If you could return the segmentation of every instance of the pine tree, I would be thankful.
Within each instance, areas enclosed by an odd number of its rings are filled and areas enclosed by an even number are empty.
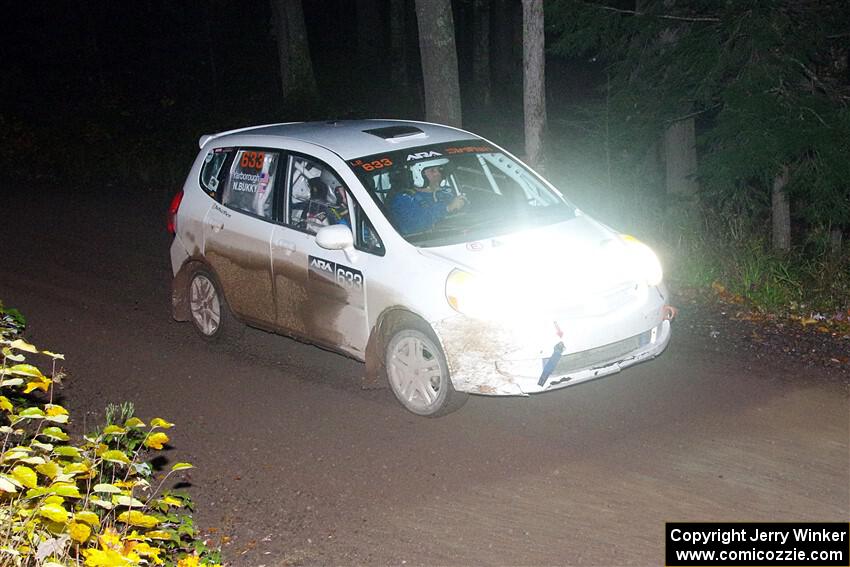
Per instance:
[[[781,214],[783,198],[790,198],[795,216],[809,223],[848,227],[850,216],[850,113],[846,58],[847,24],[850,20],[850,4],[843,0],[756,0],[736,2],[644,0],[638,9],[572,0],[554,0],[546,17],[556,33],[555,49],[561,53],[599,56],[606,61],[611,79],[611,108],[619,126],[632,132],[628,140],[652,139],[664,126],[681,117],[684,108],[698,121],[699,180],[703,190],[721,200],[757,200],[769,203],[776,187],[778,210]]]

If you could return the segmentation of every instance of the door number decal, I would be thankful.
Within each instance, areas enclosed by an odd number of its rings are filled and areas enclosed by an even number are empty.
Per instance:
[[[362,307],[364,303],[364,278],[362,272],[353,268],[327,260],[313,256],[308,256],[308,275],[311,280],[318,279],[344,289],[348,292],[349,299],[349,303]]]

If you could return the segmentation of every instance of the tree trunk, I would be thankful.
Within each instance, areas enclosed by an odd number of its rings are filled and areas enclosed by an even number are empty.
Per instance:
[[[210,84],[212,88],[212,95],[216,111],[220,113],[221,107],[221,92],[219,84],[218,74],[215,55],[215,43],[213,39],[210,9],[210,3],[204,3],[202,12],[204,24],[204,35],[206,44],[209,63],[210,77]]]
[[[473,14],[472,47],[472,72],[473,90],[478,107],[486,108],[490,106],[491,98],[490,51],[490,0],[473,0],[472,8]]]
[[[272,0],[273,23],[277,41],[284,110],[289,113],[295,113],[301,116],[308,115],[318,111],[319,106],[316,102],[318,93],[310,54],[301,0]]]
[[[355,2],[356,10],[357,44],[357,58],[362,72],[377,79],[386,69],[382,55],[382,36],[381,11],[376,0],[358,0]]]
[[[832,227],[830,231],[830,242],[829,247],[831,256],[834,258],[840,258],[842,250],[843,236],[842,228],[840,227]]]
[[[671,123],[664,132],[664,145],[666,166],[666,193],[688,197],[694,197],[699,189],[695,176],[697,167],[697,161],[694,118],[689,118]]]
[[[663,137],[663,142],[666,172],[666,191],[668,195],[675,195],[688,198],[696,196],[699,188],[696,178],[697,160],[694,117],[674,121],[666,126]],[[663,29],[658,37],[658,42],[662,45],[671,45],[676,43],[680,29],[672,25]],[[645,0],[636,0],[635,5],[636,11],[643,12],[649,3]],[[664,7],[673,8],[677,0],[664,0]],[[687,106],[677,110],[685,113],[693,110]]]
[[[789,178],[788,166],[783,166],[781,170],[774,179],[772,190],[772,246],[775,251],[786,252],[790,250],[791,244],[790,205],[789,199],[786,190]]]
[[[98,35],[98,26],[94,12],[87,10],[81,10],[74,14],[74,18],[80,18],[81,23],[74,22],[72,29],[80,30],[83,37],[74,40],[83,46],[85,55],[83,63],[87,68],[86,73],[87,79],[91,87],[105,93],[108,89],[107,82],[104,71],[104,58],[97,39]]]
[[[405,0],[390,0],[389,11],[390,37],[391,81],[396,92],[407,93],[410,83],[406,51],[406,36],[407,38]]]
[[[544,34],[543,0],[523,0],[523,72],[525,141],[526,160],[533,167],[542,171],[543,165],[543,133],[546,121],[545,85]]]
[[[451,0],[416,0],[416,7],[425,99],[425,116],[427,121],[434,122],[460,127],[462,123],[458,74],[458,66],[455,42]]]
[[[513,4],[511,0],[493,0],[493,21],[491,21],[493,53],[492,58],[492,76],[494,89],[493,96],[500,107],[512,99],[517,92],[511,88],[515,84],[516,68],[514,58],[513,45],[515,21],[513,10]]]

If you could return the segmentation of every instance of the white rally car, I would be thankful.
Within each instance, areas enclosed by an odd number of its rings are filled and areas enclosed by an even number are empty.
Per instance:
[[[469,394],[524,395],[560,388],[604,376],[660,354],[670,341],[672,313],[657,256],[645,245],[586,216],[549,183],[496,144],[459,129],[428,123],[388,120],[269,124],[201,137],[199,155],[170,208],[169,229],[175,235],[170,251],[173,274],[173,313],[176,320],[191,321],[201,336],[211,341],[234,335],[246,324],[320,345],[366,362],[367,377],[375,382],[387,380],[398,400],[415,415],[438,416],[459,408]]]

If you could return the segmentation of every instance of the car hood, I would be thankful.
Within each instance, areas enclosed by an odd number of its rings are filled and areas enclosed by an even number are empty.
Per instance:
[[[634,283],[639,277],[625,243],[615,231],[585,215],[578,215],[566,221],[542,227],[537,227],[502,236],[453,245],[419,249],[421,254],[446,261],[460,269],[512,284],[526,293],[562,294],[568,291],[574,297],[585,293],[594,294]]]

